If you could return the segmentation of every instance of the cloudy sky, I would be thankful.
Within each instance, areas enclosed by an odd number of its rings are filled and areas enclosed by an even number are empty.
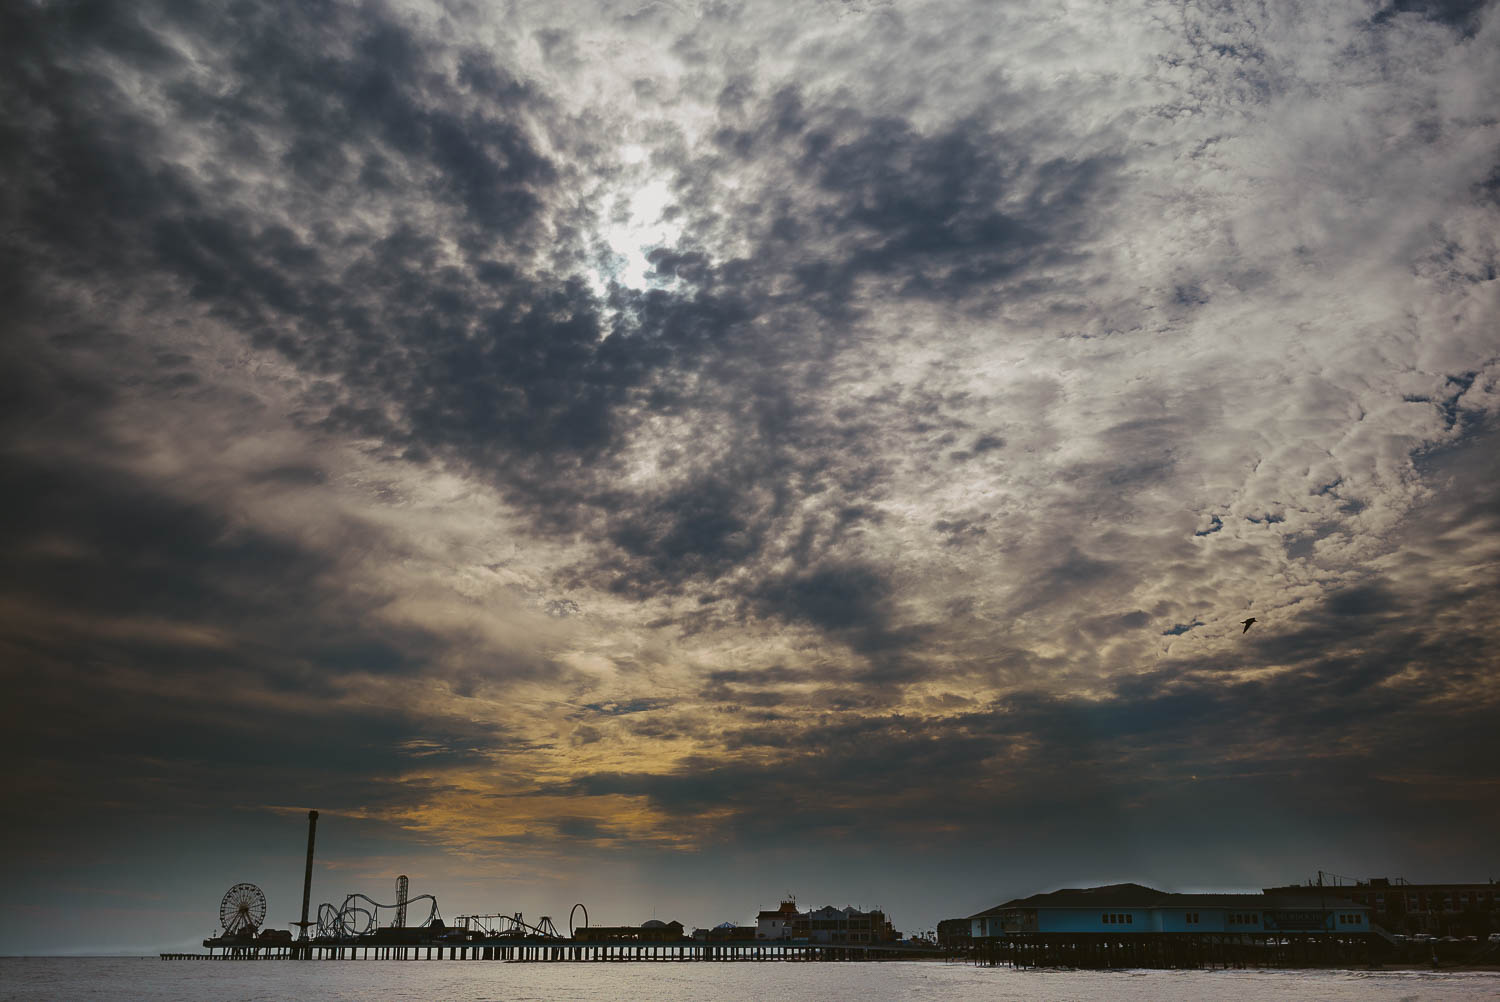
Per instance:
[[[459,912],[561,914],[582,899],[598,922],[743,920],[791,890],[806,904],[884,905],[907,931],[1055,886],[1129,879],[1174,889],[1254,887],[1335,873],[1480,880],[1500,875],[1500,664],[1490,640],[1500,609],[1500,11],[1472,0],[925,2],[919,0],[339,3],[18,1],[0,13],[0,662],[4,747],[2,952],[165,947],[210,933],[223,889],[241,879],[266,887],[274,926],[297,917],[305,810],[322,811],[315,903],[360,890],[387,901],[397,872]]]

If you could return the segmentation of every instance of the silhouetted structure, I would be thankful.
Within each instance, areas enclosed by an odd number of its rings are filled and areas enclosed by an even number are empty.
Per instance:
[[[759,940],[782,941],[794,938],[797,924],[801,916],[793,898],[788,897],[774,910],[763,910],[758,913],[755,938]]]
[[[673,943],[687,941],[683,924],[677,921],[664,922],[652,919],[637,926],[593,926],[576,929],[573,936],[574,942],[615,942],[619,943],[634,942]]]
[[[794,928],[794,938],[814,943],[841,944],[875,944],[893,942],[899,937],[883,910],[862,911],[852,907],[838,908],[826,906],[800,916]]]
[[[409,881],[407,876],[403,874],[397,877],[396,915],[393,924],[397,928],[406,926],[406,917],[409,889]]]
[[[756,927],[740,926],[727,921],[710,928],[695,928],[691,938],[696,942],[742,942],[756,939]]]
[[[749,930],[757,941],[789,941],[825,944],[875,944],[893,942],[901,938],[882,910],[863,911],[852,907],[838,908],[830,906],[804,912],[798,912],[794,899],[787,897],[776,910],[764,910],[758,913],[756,926]]]
[[[973,944],[972,928],[973,924],[970,918],[954,918],[942,920],[938,923],[936,931],[938,946],[946,950],[966,950]]]
[[[1177,894],[1129,883],[1090,888],[1073,888],[1016,899],[971,916],[972,956],[975,962],[1021,966],[1150,967],[1261,966],[1288,967],[1370,962],[1373,936],[1366,907],[1329,891],[1319,900],[1277,893],[1249,894]]]
[[[317,813],[310,810],[301,938],[294,942],[288,930],[255,930],[265,913],[265,896],[251,884],[235,885],[220,906],[223,934],[203,940],[207,954],[162,953],[162,960],[362,959],[566,962],[629,961],[854,961],[929,958],[937,953],[932,946],[891,942],[807,942],[756,942],[757,927],[725,923],[689,940],[681,923],[650,920],[638,926],[591,927],[585,905],[575,904],[569,918],[570,937],[561,935],[549,916],[530,924],[519,914],[460,915],[451,927],[439,916],[436,898],[429,894],[410,897],[407,876],[397,877],[397,904],[385,906],[362,894],[349,894],[340,905],[320,904],[315,922],[307,920]],[[863,934],[866,922],[873,936],[890,932],[882,912],[830,909],[825,920],[844,923],[835,933]],[[408,909],[424,901],[429,903],[428,915],[413,927],[407,927]],[[583,912],[583,926],[574,927],[574,915]],[[797,916],[805,930],[810,920]],[[382,925],[382,917],[395,919]]]
[[[1368,907],[1372,921],[1392,933],[1463,937],[1468,936],[1481,940],[1500,929],[1500,891],[1494,881],[1462,883],[1412,883],[1402,878],[1372,878],[1358,882],[1320,871],[1318,883],[1267,888],[1265,893],[1311,901],[1334,893]]]
[[[308,918],[309,906],[317,820],[319,816],[317,810],[310,810],[308,816],[309,822],[301,913],[300,920],[297,924],[300,931],[300,940],[308,940],[308,928],[312,924]]]

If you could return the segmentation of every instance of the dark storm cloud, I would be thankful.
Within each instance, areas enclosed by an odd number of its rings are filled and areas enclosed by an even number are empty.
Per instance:
[[[1377,12],[1372,20],[1379,25],[1397,14],[1416,14],[1439,22],[1468,34],[1473,32],[1481,14],[1489,4],[1489,0],[1397,0],[1393,4]]]
[[[997,286],[1076,254],[1076,242],[1105,207],[1120,163],[1109,156],[1031,160],[1027,136],[981,119],[958,121],[928,132],[899,117],[874,117],[857,107],[809,100],[789,86],[727,121],[714,137],[720,153],[685,173],[680,182],[688,201],[717,162],[781,162],[787,174],[807,179],[802,192],[770,191],[748,214],[761,248],[755,262],[784,269],[797,281],[803,301],[830,315],[845,317],[853,304],[853,282],[864,276],[879,278],[895,296],[950,299],[993,294]]]
[[[838,631],[870,629],[887,620],[885,605],[891,593],[889,583],[871,568],[862,566],[832,566],[818,569],[809,573],[764,583],[756,596],[759,608],[781,617],[806,621],[825,630]]]
[[[715,392],[744,402],[735,449],[693,482],[666,495],[607,498],[612,538],[628,559],[608,565],[616,586],[638,589],[714,578],[752,566],[774,540],[789,499],[779,489],[769,504],[755,497],[752,486],[789,484],[810,474],[836,475],[849,511],[879,491],[879,469],[841,471],[872,429],[839,426],[798,403],[788,386],[842,348],[823,334],[823,321],[802,314],[805,306],[846,318],[859,313],[850,283],[869,273],[893,282],[889,295],[950,299],[994,291],[998,282],[1057,262],[1110,189],[1113,165],[1105,160],[1032,162],[971,121],[926,134],[895,118],[872,119],[849,106],[806,106],[794,89],[782,89],[763,103],[737,102],[743,126],[725,126],[716,134],[717,154],[676,162],[678,186],[688,206],[707,177],[737,161],[782,163],[811,183],[803,193],[765,193],[772,213],[747,214],[756,251],[747,258],[717,262],[699,250],[658,250],[650,256],[658,275],[682,278],[695,292],[656,290],[627,299],[634,343],[677,349],[664,371],[696,370],[716,380]],[[837,536],[818,535],[805,525],[793,551],[800,569],[789,577],[777,572],[733,586],[755,609],[844,635],[857,624],[886,614],[879,576],[848,582],[838,569],[814,571]],[[645,403],[663,413],[694,402],[659,384]],[[980,457],[1005,447],[998,435],[979,434],[969,453]],[[724,223],[689,211],[688,232],[707,235]],[[780,378],[745,381],[741,368],[750,358]],[[864,633],[865,647],[884,647],[895,636]],[[756,315],[773,321],[774,334],[747,325]],[[772,293],[787,277],[797,293]]]
[[[615,587],[637,586],[647,590],[693,578],[715,578],[756,555],[767,527],[757,507],[746,491],[747,483],[740,477],[714,476],[687,485],[668,495],[647,499],[642,507],[627,510],[613,521],[611,539],[631,559],[621,567],[622,574]]]
[[[767,289],[778,274],[793,277],[801,298],[847,316],[851,281],[877,274],[900,295],[960,297],[1057,259],[1109,189],[1112,164],[1102,159],[1030,161],[1023,147],[976,121],[924,133],[903,120],[808,102],[791,89],[729,108],[754,124],[719,131],[720,157],[788,159],[810,182],[807,205],[785,204],[749,259],[723,262],[690,247],[653,252],[657,276],[687,283],[676,291],[617,289],[601,301],[578,276],[532,270],[516,254],[536,245],[540,215],[567,169],[537,150],[527,124],[548,102],[483,53],[465,49],[453,61],[383,9],[314,4],[286,14],[244,5],[224,20],[184,20],[174,8],[36,10],[20,17],[16,38],[28,38],[13,126],[33,152],[23,161],[29,238],[59,258],[85,252],[94,267],[180,286],[214,315],[313,376],[336,380],[331,405],[310,397],[301,419],[317,429],[382,441],[393,457],[459,459],[535,512],[538,526],[572,530],[600,518],[617,549],[588,574],[630,594],[711,582],[759,560],[790,500],[778,486],[849,451],[847,439],[795,405],[783,381],[797,378],[824,335]],[[744,401],[733,454],[705,457],[698,476],[683,486],[625,494],[611,482],[612,454],[646,415],[684,413],[725,392]],[[107,55],[166,78],[161,98],[185,127],[208,134],[228,158],[207,164],[208,186],[171,161],[175,138],[125,102],[96,65]],[[753,579],[738,587],[757,607],[840,633],[878,613],[878,597],[835,588],[799,609],[785,600],[820,583]],[[184,56],[165,41],[175,31],[224,54],[225,83],[206,88],[183,71]],[[255,170],[280,172],[293,183],[278,205],[244,206]],[[679,183],[689,191],[716,168],[713,159],[682,163]],[[809,566],[832,538],[804,530],[800,562]],[[739,377],[748,358],[772,365],[762,383]],[[565,237],[551,254],[565,268],[583,256]],[[978,435],[975,456],[1000,447],[998,436]],[[751,332],[755,318],[775,318],[777,333]],[[378,227],[350,221],[371,213],[389,217]],[[848,500],[860,503],[870,487],[853,482]],[[773,487],[769,504],[749,490],[756,483]],[[447,234],[457,234],[458,257],[445,251]],[[685,390],[689,372],[710,381]],[[129,251],[106,262],[102,247]],[[405,208],[427,199],[423,215]],[[571,142],[565,125],[552,140]]]
[[[499,727],[398,701],[370,703],[358,694],[420,675],[452,642],[417,628],[380,625],[375,611],[385,598],[335,587],[329,557],[227,522],[222,513],[176,500],[126,476],[95,468],[84,473],[11,460],[0,477],[0,541],[7,556],[0,570],[0,656],[9,667],[3,743],[6,755],[32,763],[5,812],[18,833],[31,830],[33,813],[44,810],[47,825],[72,825],[102,809],[151,810],[165,798],[182,798],[197,812],[234,810],[304,798],[337,810],[398,806],[431,781],[390,781],[416,765],[428,770],[482,763],[499,750],[529,747]]]
[[[524,89],[469,52],[454,75],[431,69],[432,54],[376,10],[305,4],[292,13],[242,6],[227,21],[180,23],[167,10],[145,7],[124,16],[87,5],[59,5],[11,14],[18,47],[8,131],[24,236],[65,274],[84,269],[176,284],[263,347],[274,348],[313,373],[339,373],[355,395],[394,395],[409,406],[410,430],[393,427],[360,402],[334,407],[330,424],[438,447],[496,437],[524,446],[586,447],[606,436],[605,399],[621,381],[590,350],[599,333],[592,303],[573,283],[539,290],[487,255],[526,247],[533,233],[541,195],[557,174],[507,114],[529,99]],[[165,31],[206,32],[199,44],[233,44],[228,88],[198,88],[180,76],[162,90],[186,127],[204,132],[235,158],[210,163],[208,190],[170,160],[177,140],[128,104],[96,65],[107,56],[171,78],[183,59],[160,40]],[[404,171],[407,195],[422,193],[451,210],[467,252],[462,267],[434,268],[434,236],[398,222],[390,229],[333,233],[328,208],[378,212],[392,207],[374,190],[348,187],[378,160]],[[281,210],[313,210],[306,235],[236,205],[250,190],[242,179],[255,168],[289,171],[295,185]],[[476,322],[501,331],[477,345],[467,344],[463,328]],[[389,290],[389,299],[372,301],[358,290],[366,285]],[[398,369],[391,364],[409,350],[420,353]],[[478,94],[485,110],[459,111]],[[445,385],[441,400],[428,401],[433,385]],[[275,147],[288,147],[290,160],[277,162]],[[341,166],[335,192],[327,175]]]
[[[261,615],[280,615],[282,596],[307,587],[327,566],[325,559],[252,532],[236,532],[221,515],[175,502],[126,478],[96,468],[87,472],[13,460],[0,473],[0,537],[8,555],[3,582],[11,596],[32,596],[63,607],[120,616],[152,609],[179,611],[189,621],[209,610],[236,608],[245,600],[257,603]],[[246,592],[231,599],[231,590],[243,586]]]
[[[336,246],[309,244],[285,225],[233,207],[252,168],[284,169],[293,183],[288,202],[308,194],[351,198],[345,187],[328,192],[330,177],[346,187],[378,160],[413,171],[406,189],[454,210],[475,255],[499,241],[524,244],[536,222],[542,191],[556,180],[556,171],[509,115],[536,98],[477,54],[466,52],[456,73],[433,68],[435,55],[380,9],[309,3],[287,12],[241,4],[224,19],[184,20],[177,9],[140,5],[123,14],[110,5],[68,4],[12,11],[10,29],[18,72],[10,76],[9,149],[33,240],[88,254],[89,267],[158,267],[188,280],[195,295],[249,323],[270,318],[305,319],[326,325],[347,314],[323,300],[339,277],[328,257]],[[204,165],[209,186],[171,161],[183,136],[164,130],[128,100],[102,64],[106,58],[161,77],[160,100],[184,130],[203,132],[227,156]],[[192,80],[183,53],[166,42],[175,31],[225,59],[225,76],[208,87]],[[355,205],[378,210],[379,194],[354,192]],[[376,245],[385,234],[359,234]]]
[[[1054,161],[1033,165],[1008,160],[1000,144],[970,123],[933,137],[917,134],[904,122],[879,121],[844,144],[816,131],[804,139],[807,160],[824,190],[837,196],[836,209],[824,212],[821,223],[838,231],[863,231],[844,267],[851,276],[865,271],[898,277],[901,292],[949,295],[992,285],[1025,267],[1049,263],[1084,218],[1088,206],[1104,192],[1111,163]],[[1008,201],[1018,203],[1013,213],[993,208]]]
[[[104,246],[133,252],[111,266],[183,281],[192,296],[307,371],[340,376],[347,395],[326,417],[328,427],[381,437],[404,449],[453,452],[485,467],[518,452],[542,464],[555,454],[593,453],[616,442],[616,412],[652,371],[685,366],[750,315],[734,297],[648,293],[617,302],[623,325],[608,339],[598,300],[577,280],[522,275],[502,258],[530,244],[540,204],[558,171],[508,116],[540,101],[476,51],[463,53],[456,74],[434,69],[435,56],[378,10],[312,5],[291,15],[245,7],[204,41],[232,45],[233,86],[220,95],[181,83],[166,89],[170,103],[190,125],[213,130],[238,159],[215,165],[215,201],[162,159],[173,141],[120,102],[110,106],[108,81],[72,66],[104,54],[176,64],[151,27],[194,30],[206,26],[173,24],[163,11],[137,10],[125,26],[80,28],[54,11],[36,13],[12,37],[32,39],[22,63],[37,82],[18,95],[13,128],[31,152],[18,176],[27,184],[30,238],[70,255],[85,250],[105,265]],[[334,233],[316,209],[305,234],[227,205],[249,166],[285,169],[301,186],[284,209],[329,187],[328,173],[341,165],[340,185],[358,181],[379,161],[409,177],[401,197],[431,196],[460,228],[464,255],[454,264],[440,264],[438,235],[411,218],[384,229]],[[377,185],[365,183],[336,197],[364,210],[401,209]],[[64,127],[86,113],[85,91],[105,93],[86,119]],[[399,421],[385,417],[386,403],[397,407]],[[290,151],[278,162],[270,150],[279,145]]]

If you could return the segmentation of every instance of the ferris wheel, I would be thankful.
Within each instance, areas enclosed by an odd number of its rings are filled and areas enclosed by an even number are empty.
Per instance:
[[[265,919],[267,908],[266,896],[255,884],[241,882],[231,887],[221,900],[220,919],[225,936],[254,934]]]

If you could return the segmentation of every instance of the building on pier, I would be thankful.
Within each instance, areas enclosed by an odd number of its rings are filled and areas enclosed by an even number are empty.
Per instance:
[[[973,922],[967,918],[954,918],[939,921],[936,932],[938,947],[951,950],[963,950],[971,946],[973,938]]]
[[[1071,888],[1014,899],[970,917],[972,939],[977,942],[1008,937],[1059,934],[1134,936],[1157,934],[1220,936],[1236,934],[1251,936],[1290,934],[1360,934],[1370,932],[1369,908],[1336,892],[1345,889],[1323,888],[1323,895],[1283,894],[1279,888],[1259,894],[1182,894],[1161,891],[1138,884],[1128,883],[1089,888]]]
[[[776,910],[763,910],[758,913],[755,939],[763,941],[782,941],[794,938],[796,924],[801,917],[794,899],[789,898],[782,901]]]
[[[235,933],[227,933],[204,939],[202,944],[207,947],[240,948],[256,948],[279,947],[291,944],[293,940],[290,930],[263,929],[258,931],[252,930]]]
[[[1367,907],[1372,921],[1392,932],[1485,937],[1492,932],[1500,932],[1500,887],[1492,880],[1486,883],[1412,883],[1402,878],[1371,878],[1348,883],[1295,885],[1267,888],[1265,893],[1307,901],[1335,894]]]
[[[710,928],[696,928],[691,937],[698,942],[737,942],[752,941],[756,939],[756,927],[740,926],[727,921]]]
[[[586,926],[574,931],[573,939],[578,942],[629,942],[676,943],[686,941],[683,923],[676,921],[664,922],[653,919],[636,926]]]
[[[900,938],[882,910],[862,911],[851,906],[840,909],[832,906],[812,910],[799,918],[794,928],[794,938],[805,938],[808,942],[824,944],[874,944],[892,942]]]
[[[848,944],[865,945],[895,942],[901,938],[885,913],[878,909],[863,911],[850,906],[841,909],[830,905],[800,913],[794,899],[787,897],[776,910],[763,910],[758,913],[756,926],[751,931],[756,941],[792,941],[822,944]]]

